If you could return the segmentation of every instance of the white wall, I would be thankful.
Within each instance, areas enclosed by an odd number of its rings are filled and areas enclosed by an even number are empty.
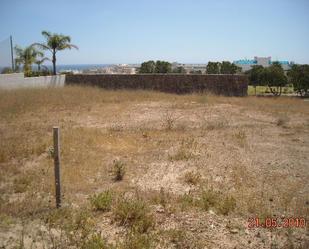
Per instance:
[[[65,75],[46,76],[34,77],[24,77],[23,73],[16,73],[12,74],[0,74],[0,89],[10,89],[38,87],[63,87],[65,83]]]

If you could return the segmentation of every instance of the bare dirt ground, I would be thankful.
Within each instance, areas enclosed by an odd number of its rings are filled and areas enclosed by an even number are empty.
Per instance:
[[[249,97],[237,98],[206,95],[188,95],[180,96],[161,93],[138,91],[107,91],[94,88],[66,87],[62,89],[47,89],[7,91],[0,92],[0,248],[209,248],[309,248],[309,237],[308,224],[303,227],[297,227],[296,218],[304,218],[308,222],[309,210],[309,102],[302,99],[283,97],[277,98]],[[61,127],[61,174],[63,201],[61,210],[55,210],[54,195],[52,128],[55,124]],[[290,227],[262,228],[248,228],[248,218],[257,217],[263,222],[268,218],[276,219],[278,225],[287,218],[293,217]],[[122,173],[123,179],[116,182],[115,175]],[[116,166],[123,165],[124,173]],[[99,200],[100,192],[104,197]]]

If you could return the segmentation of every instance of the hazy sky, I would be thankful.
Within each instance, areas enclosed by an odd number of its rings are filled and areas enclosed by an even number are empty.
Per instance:
[[[252,59],[255,55],[262,56],[272,56],[272,60],[292,60],[298,63],[309,63],[309,0],[190,0],[125,0],[98,1],[88,0],[56,0],[52,1],[34,0],[0,0],[0,41],[12,35],[15,44],[25,46],[38,41],[43,41],[41,34],[43,30],[70,35],[73,43],[79,46],[79,51],[72,50],[67,52],[59,53],[58,64],[119,63],[137,63],[151,59],[158,59],[188,63],[205,63],[211,60],[233,60],[245,58]]]

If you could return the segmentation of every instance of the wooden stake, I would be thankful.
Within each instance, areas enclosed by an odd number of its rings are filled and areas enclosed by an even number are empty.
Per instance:
[[[61,191],[60,172],[60,134],[59,127],[53,127],[53,132],[54,150],[54,165],[55,183],[55,188],[56,206],[57,208],[61,207]]]

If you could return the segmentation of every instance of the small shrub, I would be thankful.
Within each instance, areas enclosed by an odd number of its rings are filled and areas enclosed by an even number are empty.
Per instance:
[[[89,210],[85,209],[75,210],[71,208],[64,208],[66,207],[60,209],[54,210],[48,214],[45,218],[45,222],[47,223],[49,227],[54,227],[61,230],[65,232],[67,238],[70,243],[75,244],[80,248],[93,232],[94,227],[95,223],[92,214]]]
[[[196,185],[200,182],[201,178],[201,176],[198,172],[192,171],[187,172],[184,176],[184,179],[185,183],[189,184],[190,185]]]
[[[218,193],[212,190],[204,190],[201,195],[199,203],[200,206],[203,210],[207,211],[211,208],[209,207],[215,207],[217,205],[218,199]]]
[[[234,210],[236,206],[236,202],[235,198],[231,196],[232,197],[227,197],[222,200],[219,204],[218,206],[218,210],[221,214],[226,215],[227,215],[232,211]]]
[[[204,210],[207,211],[211,208],[215,208],[217,212],[223,215],[227,215],[236,208],[236,201],[234,197],[230,196],[224,196],[218,192],[215,191],[211,189],[212,190],[204,190],[201,194],[199,202],[199,206]]]
[[[138,198],[128,199],[123,196],[119,198],[113,210],[114,215],[114,219],[122,225],[128,226],[135,231],[142,233],[146,232],[154,226],[154,217],[150,214],[150,210],[147,204],[142,200]]]
[[[169,159],[172,161],[188,160],[193,157],[194,157],[192,150],[196,150],[197,148],[197,144],[193,137],[189,139],[183,139],[181,142],[180,146],[177,151],[174,155],[169,155]]]
[[[183,230],[172,229],[167,231],[167,235],[172,243],[173,243],[176,249],[177,249],[188,248],[186,249],[196,248],[195,246],[194,248],[194,243],[190,240],[187,233]]]
[[[185,194],[181,196],[180,196],[179,200],[180,204],[180,207],[182,211],[189,209],[191,207],[195,206],[195,200],[191,194]]]
[[[20,177],[15,179],[14,182],[14,192],[17,193],[22,193],[26,192],[31,184],[32,180],[33,180],[31,176],[29,175],[24,175]]]
[[[85,210],[81,209],[74,213],[73,219],[69,221],[67,225],[66,226],[66,231],[69,231],[70,234],[78,233],[80,237],[80,240],[83,241],[92,233],[94,225],[95,224],[91,213],[89,210]],[[76,236],[72,236],[71,240],[76,240]]]
[[[173,113],[168,112],[167,111],[163,117],[163,127],[167,130],[172,130],[174,128],[176,119],[172,114]]]
[[[54,158],[55,153],[54,152],[54,148],[53,147],[49,147],[48,149],[48,153],[47,151],[48,155],[49,158]]]
[[[112,246],[107,244],[105,240],[98,234],[95,234],[93,235],[83,243],[82,248],[83,249],[110,249],[114,248]]]
[[[245,132],[246,131],[240,130],[239,131],[233,134],[234,138],[238,139],[237,140],[237,141],[241,147],[244,147],[246,142],[246,138],[247,136]]]
[[[112,172],[113,178],[115,181],[119,181],[123,180],[125,173],[125,165],[122,161],[118,160],[115,160],[113,164],[113,167]]]
[[[170,242],[174,244],[174,247],[172,248],[181,249],[200,249],[205,248],[205,245],[203,241],[197,235],[193,235],[189,233],[184,230],[176,229],[169,229],[171,230],[164,231],[164,234]]]
[[[188,160],[192,157],[192,153],[188,150],[186,148],[182,148],[182,147],[173,155],[169,155],[169,159],[172,161],[175,161]]]
[[[244,140],[246,138],[246,134],[245,131],[241,130],[239,131],[234,134],[235,138],[239,139],[240,140]]]
[[[28,71],[24,73],[24,76],[27,77],[32,77],[47,76],[52,75],[52,72],[48,70],[44,70],[39,72],[37,71]]]
[[[44,220],[49,226],[53,227],[63,225],[65,220],[73,220],[73,213],[71,209],[64,207],[65,208],[50,210],[52,211],[48,213],[44,216]]]
[[[143,234],[134,232],[130,232],[125,238],[125,240],[117,247],[120,249],[148,249],[155,248],[154,245],[153,238],[148,234]]]
[[[113,199],[112,192],[108,190],[106,191],[105,191],[96,195],[92,196],[90,202],[91,200],[91,205],[93,206],[95,210],[106,212],[111,210],[111,207]]]
[[[13,218],[10,216],[4,213],[0,213],[0,226],[6,228],[8,228],[12,223],[13,225]],[[0,201],[2,202],[3,200],[0,196]]]
[[[155,204],[159,204],[161,205],[165,208],[167,205],[169,199],[171,198],[168,193],[164,191],[164,188],[160,188],[160,189],[159,193],[157,193],[153,196],[152,200]]]

